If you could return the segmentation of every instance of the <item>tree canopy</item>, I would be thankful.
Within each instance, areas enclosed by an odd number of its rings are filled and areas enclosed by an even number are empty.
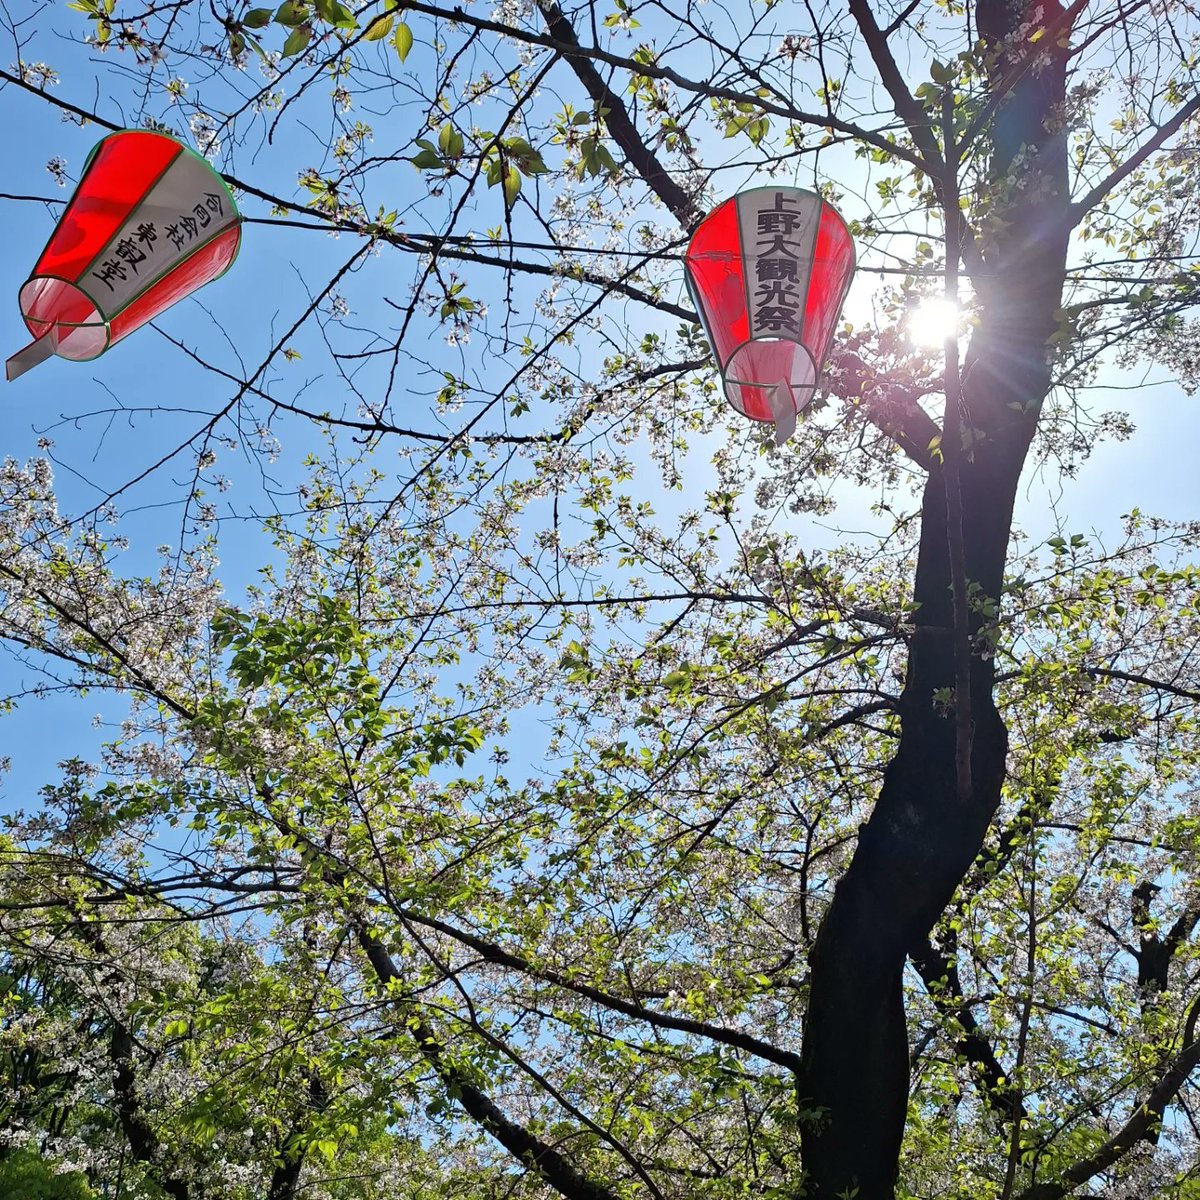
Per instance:
[[[803,0],[398,3],[82,0],[55,9],[29,1],[0,8],[15,59],[0,77],[10,156],[65,185],[103,131],[145,125],[185,137],[223,172],[246,216],[243,257],[227,278],[88,367],[45,365],[39,453],[0,469],[0,631],[8,721],[22,731],[0,842],[0,1186],[7,1194],[217,1200],[460,1196],[478,1200],[1200,1198],[1200,721],[1200,527],[1132,510],[1114,531],[1064,511],[1047,540],[1022,537],[1012,514],[1024,480],[1068,481],[1099,441],[1133,432],[1104,385],[1151,363],[1189,394],[1196,388],[1198,17],[1185,1]],[[729,411],[681,274],[688,232],[720,198],[766,180],[817,188],[852,224],[860,271],[816,402],[784,447]],[[53,185],[21,182],[0,199],[35,241],[62,209]],[[962,328],[935,348],[913,344],[908,321],[924,299],[959,301]],[[28,734],[42,709],[101,714],[95,744]],[[871,505],[866,531],[839,536],[815,522],[841,504]],[[50,753],[40,792],[20,763]],[[1190,479],[1190,446],[1160,468]]]

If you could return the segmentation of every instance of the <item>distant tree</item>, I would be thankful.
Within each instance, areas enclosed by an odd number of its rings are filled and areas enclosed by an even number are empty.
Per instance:
[[[110,1194],[123,1162],[175,1197],[392,1194],[617,1199],[1198,1197],[1197,1091],[1200,618],[1195,527],[1132,514],[1113,545],[1065,527],[1043,547],[1014,537],[1017,485],[1032,466],[1070,474],[1099,438],[1130,432],[1090,389],[1102,367],[1154,360],[1195,388],[1197,17],[1185,2],[674,5],[626,0],[600,6],[285,3],[276,9],[80,0],[76,8],[112,102],[90,108],[81,65],[53,89],[52,44],[30,15],[3,10],[21,62],[0,75],[12,120],[29,95],[103,127],[137,119],[183,129],[225,169],[252,220],[288,228],[298,256],[318,231],[339,233],[342,266],[226,353],[163,328],[218,393],[158,396],[179,444],[128,465],[91,512],[60,514],[46,461],[6,465],[0,478],[0,637],[46,688],[127,692],[132,714],[93,771],[77,762],[8,828],[0,905],[5,954],[77,989],[86,1044],[56,1056],[30,1019],[5,1025],[4,1044],[62,1078],[86,1077],[109,1122],[103,1138],[68,1120],[49,1149],[92,1145],[91,1183]],[[727,416],[694,312],[680,301],[680,248],[703,211],[749,178],[815,182],[853,220],[863,274],[882,273],[871,322],[848,321],[830,364],[825,399],[780,450]],[[217,455],[260,454],[269,503],[261,577],[245,596],[222,593],[214,554],[247,509],[223,508]],[[125,567],[111,520],[148,487],[161,504],[183,469],[182,545]],[[788,516],[828,511],[836,481],[870,490],[891,528],[819,550],[800,544]],[[967,347],[914,348],[905,329],[915,304],[934,293],[965,298]],[[80,401],[72,420],[130,419],[139,399]],[[9,1121],[6,1137],[45,1135],[53,1104]],[[325,438],[299,474],[288,446],[312,443],[310,422]]]
[[[93,1200],[95,1193],[89,1188],[83,1175],[79,1172],[57,1173],[35,1154],[20,1152],[0,1160],[0,1196],[18,1198],[25,1200]]]

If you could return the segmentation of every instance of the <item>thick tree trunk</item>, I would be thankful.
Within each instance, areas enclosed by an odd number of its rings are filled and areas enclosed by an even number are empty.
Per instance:
[[[189,1200],[189,1188],[183,1180],[177,1178],[159,1162],[159,1144],[156,1136],[147,1121],[137,1093],[137,1082],[134,1067],[134,1043],[132,1035],[122,1022],[115,1021],[111,1032],[109,1052],[113,1068],[112,1082],[117,1115],[133,1156],[147,1167],[150,1175],[164,1192],[175,1200]]]
[[[951,577],[944,478],[935,470],[926,484],[914,598],[918,605],[900,713],[901,738],[870,819],[862,828],[855,854],[820,928],[811,962],[811,986],[799,1083],[806,1193],[813,1200],[890,1200],[894,1193],[908,1097],[908,1045],[901,981],[907,955],[921,945],[978,853],[999,802],[1005,771],[1007,732],[993,701],[994,675],[990,656],[971,656],[972,794],[961,799],[956,788],[954,719],[936,700],[952,694],[955,682]],[[962,374],[963,426],[975,435],[961,462],[962,530],[968,580],[986,597],[1000,598],[1016,489],[1049,382],[1048,340],[1055,330],[1066,261],[1066,144],[1059,127],[1066,60],[1060,51],[1025,74],[999,109],[992,134],[992,177],[1002,195],[995,203],[1008,225],[986,251],[989,277],[976,281],[982,312]],[[976,6],[980,33],[991,39],[1001,39],[1026,17],[1022,5],[991,2]],[[1008,77],[1013,64],[1002,57],[995,69],[995,80]],[[980,631],[981,616],[972,610],[972,633]],[[1045,21],[1056,18],[1053,4],[1045,5]]]
[[[806,1107],[819,1109],[804,1135],[805,1168],[821,1200],[858,1188],[857,1200],[875,1200],[892,1196],[908,1093],[908,1044],[901,994],[901,976],[909,950],[919,947],[979,851],[1000,797],[1007,745],[1006,731],[993,703],[991,662],[975,657],[972,663],[972,795],[964,804],[956,793],[954,718],[935,706],[935,694],[954,688],[954,668],[944,489],[940,475],[930,477],[924,496],[922,545],[915,588],[918,630],[913,640],[901,712],[902,736],[874,810],[819,933],[811,964],[811,993],[804,1040],[802,1094]],[[994,598],[999,594],[1013,501],[1027,438],[1014,418],[1013,446],[963,464],[962,485],[968,577]]]
[[[271,1177],[267,1200],[295,1200],[304,1163],[306,1146],[303,1138],[297,1137],[286,1141],[281,1147],[280,1158]],[[293,1133],[302,1134],[310,1131],[314,1115],[321,1113],[328,1107],[329,1097],[319,1073],[315,1069],[310,1072],[307,1095],[303,1104],[293,1119]]]

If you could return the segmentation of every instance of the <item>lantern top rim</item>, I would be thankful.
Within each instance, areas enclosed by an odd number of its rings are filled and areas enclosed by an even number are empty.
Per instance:
[[[692,257],[692,245],[700,231],[707,222],[729,204],[735,202],[740,198],[763,192],[783,192],[811,197],[819,203],[823,209],[828,210],[843,228],[846,234],[852,257],[852,270],[857,269],[857,245],[849,227],[848,223],[836,207],[816,190],[789,184],[782,185],[760,184],[733,193],[705,213],[690,232],[684,259]]]

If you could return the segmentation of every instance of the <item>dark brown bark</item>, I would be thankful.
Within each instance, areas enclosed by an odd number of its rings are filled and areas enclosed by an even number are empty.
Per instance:
[[[894,1193],[908,1096],[908,1042],[900,981],[906,957],[919,950],[981,849],[1004,783],[1007,733],[993,700],[994,673],[990,657],[974,653],[971,660],[971,793],[960,799],[956,783],[954,722],[938,699],[952,695],[955,682],[954,625],[946,499],[942,471],[933,469],[926,484],[914,598],[919,606],[900,708],[901,737],[873,812],[819,931],[811,961],[811,988],[799,1085],[806,1184],[812,1200],[854,1195],[857,1200],[890,1200]],[[985,597],[1000,598],[1016,488],[1051,378],[1046,356],[1065,277],[1067,188],[1065,139],[1052,121],[1064,94],[1065,58],[1058,49],[1023,74],[998,109],[992,132],[992,179],[1007,225],[985,252],[988,284],[961,378],[963,428],[973,431],[972,448],[960,461],[962,536],[968,582]],[[998,41],[1029,16],[1024,5],[987,0],[976,8],[982,36]],[[978,635],[983,622],[977,608],[970,615],[971,634]],[[1054,20],[1056,7],[1047,3],[1043,19]],[[1001,58],[995,73],[1002,79],[1008,64]]]
[[[267,1200],[291,1200],[295,1197],[304,1163],[306,1144],[302,1134],[307,1131],[313,1115],[324,1110],[328,1104],[328,1096],[318,1073],[313,1071],[310,1076],[307,1096],[303,1106],[293,1121],[293,1136],[285,1141],[281,1149],[280,1158],[272,1174]]]
[[[188,1200],[189,1190],[185,1182],[174,1177],[159,1164],[159,1144],[156,1136],[145,1118],[140,1101],[136,1093],[136,1075],[134,1067],[134,1043],[130,1032],[122,1022],[115,1020],[111,1033],[109,1051],[113,1069],[113,1089],[118,1118],[133,1156],[150,1169],[151,1175],[165,1192],[176,1200]]]
[[[606,84],[590,57],[583,55],[575,30],[556,0],[539,0],[539,6],[551,37],[568,51],[567,60],[593,101],[597,112],[602,113],[606,127],[633,167],[685,229],[690,229],[699,219],[701,215],[686,192],[672,177],[639,133],[621,97]]]
[[[297,1151],[288,1153],[276,1167],[272,1174],[267,1200],[290,1200],[294,1197],[303,1165],[304,1157],[302,1152]]]
[[[1026,1114],[1019,1090],[1013,1086],[993,1047],[979,1028],[970,1004],[963,997],[954,947],[944,947],[927,938],[912,954],[912,959],[939,1011],[960,1027],[953,1042],[955,1054],[969,1065],[980,1093],[989,1107],[1001,1121],[1010,1122]]]
[[[569,1200],[616,1200],[616,1194],[583,1174],[557,1149],[508,1117],[492,1099],[472,1081],[471,1077],[455,1065],[431,1027],[412,1009],[406,1013],[408,1026],[420,1052],[459,1106],[513,1156],[532,1170],[552,1189]],[[384,945],[360,924],[356,929],[357,940],[381,983],[386,984],[401,977]]]
[[[161,1144],[146,1115],[138,1093],[136,1049],[133,1033],[120,1016],[114,1012],[109,1039],[108,1054],[111,1066],[114,1103],[118,1120],[132,1156],[146,1168],[149,1175],[161,1189],[175,1200],[189,1200],[190,1189],[186,1181],[178,1177],[162,1163]],[[105,977],[107,983],[115,983],[123,977],[105,942],[99,923],[77,919],[72,928],[95,953],[101,962],[107,961],[110,965]]]

